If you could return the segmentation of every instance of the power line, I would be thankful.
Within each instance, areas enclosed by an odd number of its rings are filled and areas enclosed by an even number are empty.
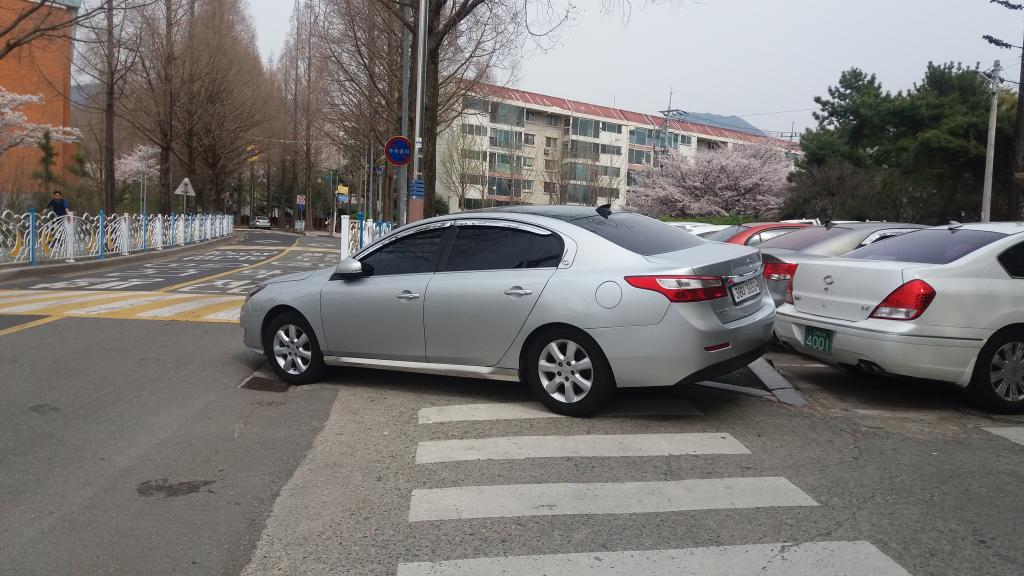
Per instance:
[[[792,113],[811,111],[817,110],[817,108],[805,108],[803,109],[787,110],[771,112],[757,113],[752,114],[736,115],[738,117],[743,118],[756,116],[777,115],[777,114]]]

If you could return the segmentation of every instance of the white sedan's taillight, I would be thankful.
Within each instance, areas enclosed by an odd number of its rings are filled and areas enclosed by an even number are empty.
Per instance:
[[[723,279],[719,277],[695,276],[632,276],[624,278],[632,287],[658,292],[664,295],[672,302],[699,302],[724,298],[727,294]]]
[[[879,304],[871,314],[871,318],[905,321],[916,319],[922,315],[936,296],[935,290],[927,283],[922,280],[916,279],[902,285],[894,291]]]

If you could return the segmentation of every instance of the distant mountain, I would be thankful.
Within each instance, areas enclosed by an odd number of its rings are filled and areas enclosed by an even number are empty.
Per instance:
[[[763,131],[745,120],[737,116],[730,116],[708,113],[701,113],[682,112],[672,116],[676,119],[728,129],[764,136],[767,136]]]

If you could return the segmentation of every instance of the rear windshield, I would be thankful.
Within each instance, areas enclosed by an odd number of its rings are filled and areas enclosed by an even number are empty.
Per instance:
[[[984,231],[959,229],[927,229],[899,236],[858,249],[844,256],[846,258],[932,264],[948,264],[1006,236],[1000,233]]]
[[[795,250],[800,251],[818,242],[849,231],[850,229],[836,226],[829,228],[823,226],[819,227],[816,226],[793,231],[766,241],[758,245],[758,249],[774,248]]]
[[[569,220],[570,223],[594,233],[609,241],[635,253],[645,256],[666,253],[693,247],[703,244],[703,240],[678,228],[647,217],[631,213],[613,213],[606,217],[598,215]]]
[[[749,228],[749,226],[733,225],[703,237],[707,240],[711,241],[724,242],[741,232]]]

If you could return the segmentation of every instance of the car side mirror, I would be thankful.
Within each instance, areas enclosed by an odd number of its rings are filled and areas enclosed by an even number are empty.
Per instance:
[[[342,260],[338,263],[335,270],[335,274],[345,277],[357,277],[363,275],[363,267],[361,262],[354,258],[349,257]]]

